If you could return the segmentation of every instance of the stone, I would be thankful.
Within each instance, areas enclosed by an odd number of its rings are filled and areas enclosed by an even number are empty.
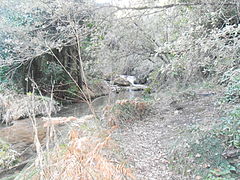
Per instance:
[[[84,87],[84,91],[85,93],[89,93],[89,94],[92,99],[96,99],[95,98],[109,94],[109,93],[111,90],[108,84],[104,80],[94,79],[96,80],[91,80],[88,84],[88,88]]]
[[[131,84],[129,81],[121,77],[117,77],[119,78],[114,79],[113,83],[114,85],[123,86],[130,86]]]
[[[147,82],[147,77],[139,77],[141,76],[137,77],[135,81],[134,80],[134,84],[146,84]]]
[[[103,79],[107,81],[110,81],[116,78],[116,75],[114,74],[105,74],[107,75],[103,75]]]

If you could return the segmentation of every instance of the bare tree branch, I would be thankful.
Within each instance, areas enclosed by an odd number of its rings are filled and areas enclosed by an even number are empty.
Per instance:
[[[237,3],[205,3],[201,2],[203,3],[179,3],[166,5],[160,6],[150,6],[134,7],[127,7],[111,6],[112,5],[106,7],[108,7],[117,8],[115,9],[122,10],[146,10],[151,9],[149,10],[154,9],[166,9],[176,7],[180,7],[197,6],[205,6],[209,5],[222,6],[235,6],[239,4]]]

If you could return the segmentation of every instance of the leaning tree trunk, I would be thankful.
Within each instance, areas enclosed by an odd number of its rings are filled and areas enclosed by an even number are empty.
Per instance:
[[[61,57],[59,58],[66,69],[71,75],[77,83],[80,88],[82,89],[84,84],[83,81],[82,70],[83,68],[81,67],[82,65],[79,59],[79,56],[77,51],[74,46],[69,46],[71,47],[65,47],[60,54],[61,54]]]

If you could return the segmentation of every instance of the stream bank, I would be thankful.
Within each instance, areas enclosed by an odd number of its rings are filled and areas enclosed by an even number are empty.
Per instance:
[[[194,159],[190,159],[187,153],[180,157],[175,155],[189,150],[188,140],[191,139],[198,142],[201,134],[206,134],[213,129],[223,115],[222,107],[217,102],[222,95],[221,89],[195,89],[188,91],[172,94],[168,91],[155,94],[155,101],[151,106],[151,111],[140,120],[129,123],[124,123],[124,126],[112,129],[106,131],[111,131],[111,138],[117,144],[117,148],[107,151],[110,156],[116,158],[113,162],[120,162],[126,164],[132,171],[137,180],[152,180],[197,179],[205,179],[196,172],[186,163],[191,161],[192,165],[198,166],[197,160],[202,156],[198,154],[194,154]],[[56,117],[69,116],[79,117],[77,121],[57,125],[56,129],[59,136],[59,142],[63,142],[67,138],[69,133],[68,129],[73,127],[84,131],[88,129],[88,135],[96,134],[105,119],[101,117],[100,121],[95,119],[90,116],[91,112],[86,104],[73,104],[63,108]],[[119,93],[113,93],[108,96],[100,97],[92,102],[97,114],[102,115],[102,109],[104,105],[113,104],[116,100],[125,99],[129,99],[143,96],[141,91],[122,91]],[[213,168],[208,166],[203,166],[204,169]],[[231,106],[227,107],[225,109],[231,109]],[[79,122],[85,122],[82,126]],[[106,136],[104,133],[100,136]]]
[[[4,126],[6,125],[1,126],[0,138],[10,144],[10,147],[18,152],[18,155],[16,155],[18,161],[23,162],[28,161],[29,158],[33,158],[36,156],[36,152],[34,142],[34,129],[32,125],[34,119],[28,118],[23,119],[19,119],[11,121],[11,126]],[[118,100],[125,99],[133,99],[138,97],[142,97],[142,88],[137,91],[131,89],[136,85],[132,85],[127,87],[119,87],[120,91],[115,91],[117,85],[109,86],[113,90],[108,92],[108,95],[98,97],[92,100],[92,105],[97,115],[101,117],[102,115],[102,110],[104,106],[111,104]],[[68,117],[81,118],[86,116],[92,114],[87,103],[73,103],[62,107],[60,111],[55,115],[51,116],[54,118]],[[45,119],[47,118],[36,117],[37,126],[38,136],[40,142],[44,144],[46,141],[46,134],[47,130],[44,126],[46,122]],[[63,142],[68,136],[68,129],[69,123],[64,124],[56,125],[56,131],[59,139]],[[9,173],[2,169],[0,173],[0,178],[5,176]],[[16,169],[12,171],[16,171],[21,170],[22,166]],[[114,83],[108,82],[112,85]],[[10,172],[12,172],[10,168]]]

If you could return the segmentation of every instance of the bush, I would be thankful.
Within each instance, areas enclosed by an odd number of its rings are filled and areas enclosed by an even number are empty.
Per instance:
[[[239,106],[229,113],[229,115],[225,118],[223,123],[221,126],[220,134],[221,134],[224,139],[225,143],[230,146],[232,146],[236,148],[240,148],[240,106]]]
[[[172,168],[180,174],[183,174],[187,176],[198,176],[202,177],[202,179],[220,179],[218,180],[233,179],[231,180],[239,179],[240,173],[240,166],[238,157],[240,152],[240,105],[233,110],[227,114],[222,123],[215,126],[212,131],[203,131],[199,129],[191,129],[181,136],[181,138],[177,144],[174,144],[173,153],[170,159]],[[195,179],[194,177],[191,179]]]
[[[59,109],[58,103],[56,101],[52,100],[48,97],[36,96],[30,93],[27,94],[29,95],[17,94],[16,92],[12,91],[8,91],[4,90],[6,91],[0,93],[0,121],[4,122],[9,123],[14,120],[17,120],[21,118],[25,118],[30,116],[31,115],[47,115],[52,113],[56,113]]]
[[[108,121],[109,125],[114,126],[118,126],[122,125],[127,122],[133,122],[137,120],[141,120],[144,115],[146,114],[149,109],[149,103],[145,102],[146,101],[134,100],[117,100],[115,104],[110,106],[106,106],[104,109],[104,113],[105,117]]]
[[[0,141],[0,170],[3,169],[8,168],[13,166],[17,163],[18,163],[19,159],[18,161],[19,154],[15,151],[12,149],[11,148],[9,144],[1,140]]]
[[[0,83],[5,83],[9,81],[6,79],[6,75],[9,69],[10,68],[6,66],[4,67],[0,67]]]
[[[39,167],[34,165],[22,171],[16,179],[22,180],[29,179],[69,179],[98,180],[116,180],[131,179],[135,179],[130,169],[126,168],[124,164],[120,164],[116,159],[112,160],[106,153],[111,151],[112,145],[110,137],[110,134],[101,131],[99,134],[95,132],[92,135],[84,136],[83,129],[80,133],[77,129],[73,129],[69,132],[70,138],[67,144],[58,145],[53,149],[49,153],[49,158],[44,165],[42,174]]]
[[[240,69],[238,69],[225,73],[225,81],[228,81],[227,85],[227,89],[225,93],[225,101],[230,102],[240,102]]]

